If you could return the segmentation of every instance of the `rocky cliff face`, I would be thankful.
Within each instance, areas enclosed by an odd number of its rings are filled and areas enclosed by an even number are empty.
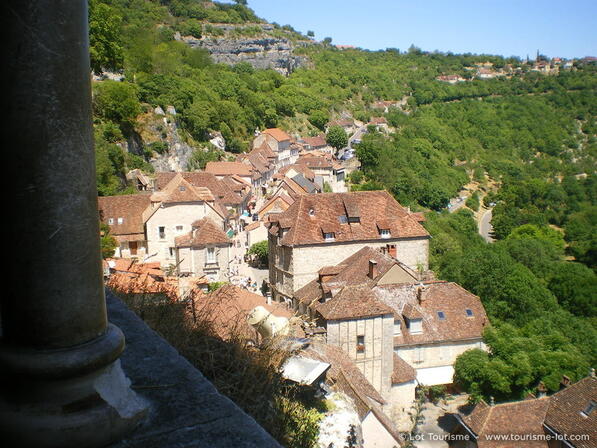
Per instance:
[[[308,58],[292,54],[295,46],[290,40],[264,35],[257,37],[236,38],[224,37],[204,37],[200,39],[189,36],[179,37],[180,40],[185,42],[192,47],[201,47],[209,51],[215,62],[232,65],[242,62],[246,62],[257,69],[273,69],[285,75],[292,73],[296,69],[306,64]],[[302,43],[298,45],[307,45]]]

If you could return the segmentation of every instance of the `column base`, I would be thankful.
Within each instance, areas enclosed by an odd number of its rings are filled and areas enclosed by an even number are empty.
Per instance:
[[[61,372],[70,374],[59,378],[60,367],[53,362],[50,370],[47,362],[53,352],[40,352],[41,363],[31,362],[34,356],[26,355],[30,361],[20,363],[19,370],[26,366],[27,374],[6,368],[8,364],[2,363],[4,372],[0,373],[0,437],[3,447],[34,447],[39,448],[102,447],[122,438],[139,424],[147,413],[148,404],[130,389],[130,383],[122,370],[119,360],[113,360],[108,364],[89,372],[72,375],[75,371],[82,372],[72,364]],[[109,325],[107,338],[112,338],[123,333],[116,327]],[[62,351],[63,359],[66,352],[89,351],[90,345],[86,345]],[[99,341],[90,343],[96,346],[107,346],[104,335]],[[36,364],[45,368],[34,376],[32,366]],[[13,358],[0,356],[1,361]],[[107,359],[104,355],[99,358]]]

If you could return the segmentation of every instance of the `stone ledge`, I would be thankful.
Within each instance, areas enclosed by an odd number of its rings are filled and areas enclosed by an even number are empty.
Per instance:
[[[107,290],[108,319],[122,330],[126,338],[126,347],[121,359],[123,370],[132,383],[132,388],[152,405],[147,420],[128,438],[110,446],[112,448],[152,448],[173,447],[184,448],[207,447],[213,448],[274,447],[280,446],[270,435],[228,398],[220,394],[212,384],[194,367],[117,298]]]

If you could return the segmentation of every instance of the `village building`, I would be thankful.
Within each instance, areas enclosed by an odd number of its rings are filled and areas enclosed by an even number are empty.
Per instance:
[[[150,191],[154,189],[153,179],[149,176],[144,173],[139,169],[135,169],[129,171],[126,175],[127,181],[131,183],[139,191]]]
[[[214,175],[219,179],[222,179],[228,176],[236,176],[253,186],[253,167],[249,164],[238,162],[212,162],[214,161],[206,163],[205,171]]]
[[[318,276],[318,271],[325,266],[334,266],[349,256],[366,246],[384,249],[411,269],[426,271],[428,267],[428,246],[429,234],[409,211],[405,209],[386,191],[363,191],[347,193],[328,193],[298,196],[293,204],[283,213],[270,216],[269,230],[270,284],[274,299],[279,300],[289,300],[297,290]]]
[[[116,257],[144,259],[147,254],[147,241],[143,218],[143,214],[151,205],[151,193],[138,193],[140,194],[109,196],[99,197],[98,202],[100,221],[108,226],[110,235],[114,237],[118,243],[114,256]]]
[[[275,195],[271,198],[261,207],[257,213],[259,221],[268,221],[270,215],[274,215],[282,213],[287,210],[294,201],[291,197],[283,193]]]
[[[278,168],[294,163],[298,157],[298,147],[292,144],[293,142],[291,137],[285,132],[278,128],[271,128],[263,131],[253,140],[253,148],[258,148],[265,144],[272,151],[277,155],[277,164]]]
[[[384,117],[372,117],[368,123],[366,124],[369,126],[373,126],[377,132],[387,132],[389,131],[389,127],[387,119]]]
[[[346,133],[350,135],[354,133],[358,128],[358,126],[352,118],[339,118],[341,119],[334,120],[327,123],[325,128],[326,134],[332,126],[337,126],[343,128]]]
[[[195,187],[178,172],[175,177],[161,190],[150,195],[151,205],[143,214],[148,247],[146,261],[159,261],[163,266],[176,265],[176,238],[191,232],[193,223],[208,216],[221,230],[228,231],[228,213],[224,206],[217,202],[210,190],[205,187]]]
[[[328,185],[331,192],[341,193],[346,191],[345,180],[345,174],[344,167],[339,163],[331,159],[333,158],[319,156],[303,155],[298,159],[297,163],[305,166],[314,173],[315,176],[321,177],[322,187],[326,184]]]
[[[395,419],[391,417],[389,404],[373,386],[344,351],[338,347],[328,344],[311,341],[309,345],[298,352],[299,357],[324,363],[330,367],[324,372],[323,382],[334,391],[349,399],[353,406],[361,431],[364,448],[390,448],[402,446],[402,439],[399,428],[395,423]]]
[[[451,75],[440,75],[435,78],[435,79],[439,81],[444,82],[451,84],[455,84],[460,82],[464,82],[467,80],[466,79],[459,75],[453,74]]]
[[[313,137],[303,137],[300,141],[303,145],[303,149],[306,151],[312,151],[316,150],[332,154],[334,150],[327,142],[324,134]]]
[[[590,375],[573,384],[569,384],[569,380],[564,378],[561,390],[550,396],[535,397],[531,395],[522,401],[493,404],[488,404],[484,401],[479,402],[468,416],[457,415],[458,425],[452,430],[452,434],[460,437],[453,437],[457,441],[450,446],[461,448],[488,448],[497,446],[496,441],[500,437],[517,442],[498,446],[515,446],[519,448],[597,448],[597,379],[593,369]]]
[[[230,250],[232,241],[221,228],[209,218],[206,217],[192,223],[190,232],[184,235],[175,238],[175,263],[177,274],[181,276],[206,276],[210,282],[223,281],[228,281],[228,265],[230,261]]]
[[[415,399],[415,388],[419,385],[449,384],[453,382],[453,365],[458,355],[469,349],[483,348],[482,331],[488,321],[480,299],[454,283],[433,280],[430,272],[417,272],[377,248],[365,247],[335,266],[327,266],[319,269],[318,277],[294,293],[292,305],[299,313],[307,315],[325,330],[327,343],[341,347],[358,366],[371,384],[392,404],[393,414],[398,416],[407,414]]]

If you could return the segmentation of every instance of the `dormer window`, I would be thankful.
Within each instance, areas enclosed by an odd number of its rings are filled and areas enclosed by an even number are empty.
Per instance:
[[[413,334],[419,334],[423,332],[422,323],[422,319],[408,319],[407,324],[408,322],[408,328],[410,333]]]
[[[123,224],[124,220],[124,218],[120,217],[117,219],[117,223],[120,224],[118,225]]]
[[[391,236],[390,230],[388,229],[382,229],[381,228],[380,233],[381,238],[390,238]]]
[[[309,216],[314,216],[315,214],[315,212],[313,208],[309,208],[308,213]]]
[[[108,221],[108,225],[112,225],[114,224],[114,220],[113,218],[109,218]]]
[[[337,217],[339,218],[338,219],[339,223],[344,224],[346,224],[348,221],[348,219],[346,215],[341,215]]]
[[[394,321],[393,334],[394,336],[398,336],[401,335],[401,322],[399,319],[395,319]]]
[[[352,216],[354,217],[348,217],[348,222],[351,223],[359,223],[360,225],[360,217],[356,217]]]
[[[182,185],[180,186],[179,187],[179,191],[183,192],[186,191],[186,187]]]
[[[592,400],[590,402],[584,410],[579,413],[584,417],[589,417],[589,416],[597,407],[597,402],[596,402]]]
[[[335,233],[331,232],[324,232],[324,240],[327,242],[331,242],[335,241]]]

